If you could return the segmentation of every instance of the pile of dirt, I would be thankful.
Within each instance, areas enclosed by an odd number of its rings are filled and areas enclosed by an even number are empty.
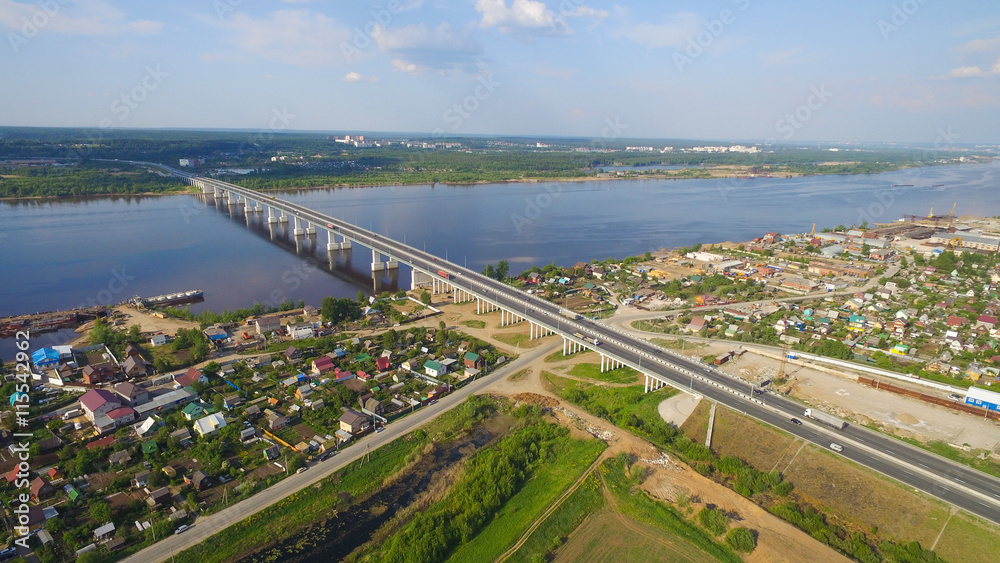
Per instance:
[[[555,407],[559,405],[559,401],[557,399],[533,393],[519,393],[512,396],[512,399],[517,403],[525,403],[538,404],[543,407]]]
[[[908,424],[917,424],[920,422],[917,418],[910,414],[906,413],[902,413],[894,417],[899,421]]]

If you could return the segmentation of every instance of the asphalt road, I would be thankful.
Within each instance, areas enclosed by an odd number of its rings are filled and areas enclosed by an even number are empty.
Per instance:
[[[838,454],[982,517],[1000,524],[1000,480],[905,443],[859,427],[850,426],[844,430],[836,430],[806,419],[802,425],[792,424],[790,418],[804,419],[802,406],[785,398],[771,395],[749,396],[751,390],[748,384],[599,322],[564,317],[560,307],[419,250],[301,206],[215,180],[201,179],[210,185],[257,200],[299,216],[322,229],[331,230],[439,278],[517,314],[534,323],[562,333],[564,338],[576,341],[638,369],[678,388],[689,390],[826,448],[832,443],[843,445],[843,451]],[[323,477],[365,452],[348,450],[328,461],[322,470],[295,476],[255,496],[241,504],[200,521],[192,530],[144,550],[182,548],[198,543],[201,539]],[[373,449],[408,431],[444,410],[429,409],[406,419],[408,424],[397,424],[351,448],[368,447]],[[469,394],[486,386],[493,376],[469,385],[447,399],[452,406]],[[142,560],[167,558],[167,551],[158,551],[156,556],[143,555]],[[601,342],[598,346],[575,337],[576,332]],[[183,177],[193,176],[159,165],[155,165]]]
[[[494,382],[513,373],[552,351],[550,346],[541,346],[520,356],[506,365],[440,399],[438,403],[421,408],[412,414],[386,426],[384,431],[372,434],[349,446],[325,461],[311,463],[305,472],[291,476],[251,497],[209,516],[198,518],[187,531],[166,538],[124,559],[127,563],[144,563],[169,560],[173,555],[202,542],[211,536],[259,511],[324,478],[370,452],[372,463],[379,463],[378,448],[418,428],[465,401],[468,396],[482,391]]]

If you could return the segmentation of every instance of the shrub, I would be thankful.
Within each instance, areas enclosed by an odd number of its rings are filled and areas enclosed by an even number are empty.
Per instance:
[[[737,551],[746,553],[750,553],[755,549],[757,544],[756,535],[753,531],[743,527],[738,527],[730,530],[726,535],[725,540],[728,546]]]
[[[728,518],[726,514],[720,510],[712,508],[704,507],[698,514],[699,521],[703,527],[716,537],[725,533],[728,527]]]

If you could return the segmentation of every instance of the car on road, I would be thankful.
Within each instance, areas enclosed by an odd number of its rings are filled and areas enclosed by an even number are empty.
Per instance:
[[[802,425],[802,423],[799,419],[795,418],[791,418],[790,421],[795,424],[800,425]]]
[[[962,397],[959,395],[954,393],[949,395],[949,398],[953,400],[960,401]]]
[[[831,449],[838,452],[842,452],[844,448],[840,445],[836,443],[831,443],[830,446]]]
[[[306,467],[301,467],[303,468],[299,468],[296,472],[296,474],[300,474],[304,472],[309,468]]]
[[[180,534],[189,529],[189,525],[185,524],[182,525],[176,529],[174,533],[175,535]]]
[[[336,229],[337,227],[331,223],[327,223],[327,227],[331,229]]]

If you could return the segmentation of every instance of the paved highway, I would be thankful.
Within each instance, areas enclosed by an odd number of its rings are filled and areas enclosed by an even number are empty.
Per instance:
[[[447,273],[448,283],[496,304],[539,325],[552,329],[577,342],[585,343],[571,335],[579,332],[601,341],[598,347],[588,346],[681,389],[687,389],[826,448],[835,442],[843,446],[843,456],[984,518],[1000,523],[1000,480],[887,436],[853,425],[840,432],[804,418],[802,405],[784,397],[767,394],[750,397],[751,389],[747,383],[601,323],[584,319],[571,320],[563,316],[560,307],[409,246],[299,205],[216,180],[199,178],[209,185],[256,200],[298,216],[320,228],[334,230],[358,243],[375,249],[415,268],[436,275],[439,271]],[[195,176],[160,165],[154,165],[189,179]],[[791,423],[792,417],[804,420],[802,425]]]

